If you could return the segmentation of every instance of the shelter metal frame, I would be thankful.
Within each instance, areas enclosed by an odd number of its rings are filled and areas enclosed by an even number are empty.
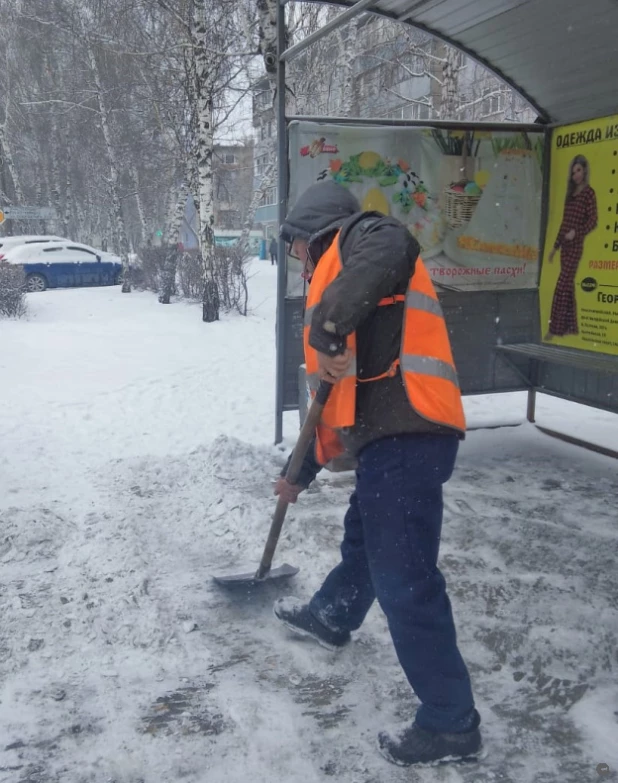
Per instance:
[[[280,226],[284,221],[287,211],[289,190],[288,141],[288,126],[292,121],[329,123],[336,125],[408,127],[425,127],[451,129],[474,129],[527,132],[543,132],[545,136],[540,248],[544,246],[547,220],[551,131],[565,122],[558,122],[530,95],[528,91],[482,56],[445,34],[413,19],[416,9],[432,4],[433,0],[397,0],[400,6],[408,9],[398,16],[384,11],[378,6],[388,0],[309,0],[317,3],[342,6],[346,9],[318,30],[292,46],[286,48],[285,8],[286,0],[277,0],[277,40],[276,111],[278,170],[278,219]],[[286,116],[286,63],[309,47],[363,12],[375,13],[422,30],[465,53],[475,61],[481,64],[524,97],[539,114],[535,124],[506,123],[488,123],[428,120],[411,121],[390,119],[350,118],[298,115]],[[279,443],[283,437],[285,352],[285,316],[287,273],[285,242],[279,237],[277,287],[276,366],[276,411],[275,442]],[[536,391],[540,390],[565,399],[574,399],[560,388],[544,388],[539,379],[541,368],[551,363],[547,347],[539,350],[538,355],[528,356],[528,364],[521,362],[521,352],[510,352],[508,345],[495,352],[496,360],[510,366],[513,377],[518,377],[525,382],[516,389],[528,388],[528,420],[534,422]],[[524,4],[529,0],[502,0],[502,4],[508,8]],[[584,403],[609,410],[618,410],[593,400]],[[588,361],[590,371],[597,371],[594,354]],[[615,371],[611,369],[618,389],[618,358],[615,360]],[[564,436],[570,442],[585,446],[590,444]],[[600,452],[618,457],[618,453],[602,448]],[[558,355],[562,348],[549,348],[557,353],[557,364],[563,363]],[[544,432],[561,437],[558,433],[542,428]],[[476,292],[464,292],[466,296],[474,296]],[[473,3],[466,6],[471,14]],[[580,364],[587,365],[585,357]],[[583,358],[588,352],[581,351]],[[498,391],[510,390],[504,387]]]

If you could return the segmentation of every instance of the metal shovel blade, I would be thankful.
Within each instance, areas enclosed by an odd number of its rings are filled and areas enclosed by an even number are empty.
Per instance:
[[[212,577],[214,582],[222,586],[232,587],[238,585],[258,585],[265,582],[294,577],[300,570],[286,563],[285,563],[275,568],[271,568],[263,577],[258,577],[258,573],[256,570],[233,574],[219,574]]]

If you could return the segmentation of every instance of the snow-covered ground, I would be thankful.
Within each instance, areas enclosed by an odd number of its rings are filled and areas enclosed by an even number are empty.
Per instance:
[[[352,479],[348,474],[326,474],[288,515],[278,558],[302,567],[294,582],[230,595],[212,585],[210,575],[227,567],[256,567],[273,507],[271,484],[295,435],[297,414],[287,415],[285,448],[273,447],[275,268],[256,262],[251,287],[252,315],[202,325],[199,307],[180,303],[163,308],[152,294],[121,295],[118,288],[66,290],[30,295],[30,319],[0,323],[0,781],[10,783],[220,783],[311,783],[336,778],[344,783],[431,782],[456,783],[578,783],[615,778],[618,767],[618,576],[616,566],[618,477],[616,462],[546,437],[530,425],[471,432],[462,447],[457,472],[447,488],[442,564],[449,584],[462,650],[472,673],[488,754],[482,764],[411,771],[390,766],[375,750],[376,731],[411,719],[416,703],[399,669],[380,610],[375,607],[352,645],[337,654],[288,637],[271,615],[272,600],[286,592],[308,597],[337,558],[342,518]],[[615,447],[618,442],[618,418],[542,397],[538,422]],[[470,425],[522,422],[526,408],[523,394],[467,399]],[[609,764],[610,776],[598,776],[597,764]]]

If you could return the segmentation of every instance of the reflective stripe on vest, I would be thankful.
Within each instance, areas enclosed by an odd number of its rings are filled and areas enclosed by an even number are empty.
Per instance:
[[[416,413],[427,420],[460,431],[465,431],[465,420],[456,371],[453,361],[448,333],[439,301],[427,270],[419,256],[405,296],[400,356],[398,361],[402,378],[411,406]],[[345,376],[335,384],[322,415],[322,421],[317,430],[317,459],[324,464],[342,452],[336,433],[340,429],[354,425],[356,409],[356,335],[352,332],[347,338],[347,348],[353,353],[353,362]],[[309,344],[309,335],[313,316],[325,290],[336,278],[342,269],[338,234],[319,261],[310,284],[304,320],[304,343],[308,385],[313,395],[319,384],[318,353]],[[396,304],[404,299],[403,295],[384,298],[378,305]],[[385,377],[392,377],[398,368],[393,364],[393,370],[363,382],[376,382]]]
[[[406,295],[406,307],[409,308],[418,310],[436,315],[443,318],[443,312],[439,300],[419,291],[408,291]]]
[[[419,257],[409,285],[402,337],[400,358],[404,383],[412,407],[420,416],[431,422],[464,432],[466,427],[462,401],[447,328],[437,296],[427,269]]]
[[[451,364],[435,358],[421,355],[402,354],[401,359],[401,366],[402,370],[423,375],[434,376],[446,380],[450,382],[459,388],[458,378],[455,368]]]

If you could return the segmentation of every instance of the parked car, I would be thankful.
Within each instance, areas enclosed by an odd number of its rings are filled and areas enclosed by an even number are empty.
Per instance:
[[[40,243],[23,244],[6,252],[4,260],[9,263],[22,266],[26,276],[26,285],[29,292],[43,291],[48,288],[111,285],[119,284],[121,280],[122,265],[119,257],[86,245],[65,240]]]
[[[19,246],[27,244],[38,244],[53,241],[68,242],[69,239],[53,235],[22,235],[20,236],[4,236],[0,237],[0,261],[2,261],[8,250],[12,250]]]

